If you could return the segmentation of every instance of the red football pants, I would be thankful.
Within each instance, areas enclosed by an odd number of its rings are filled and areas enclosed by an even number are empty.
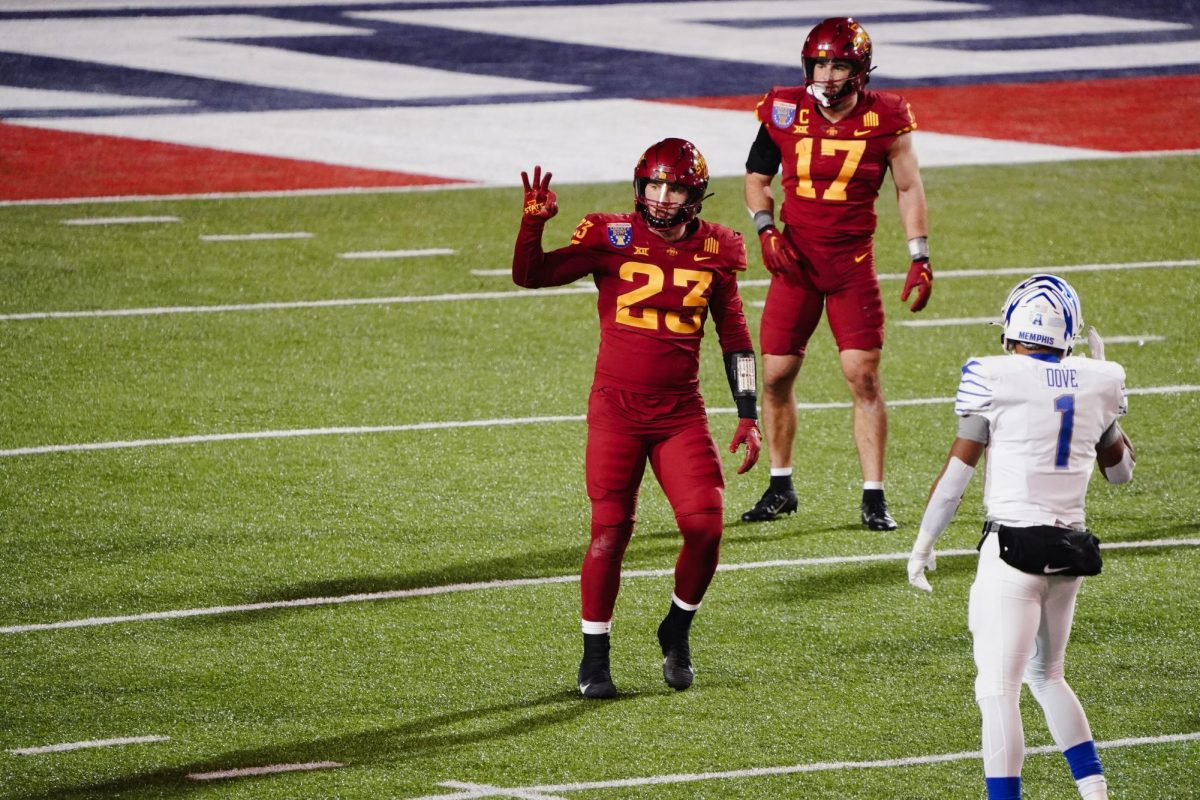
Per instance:
[[[772,276],[760,325],[760,347],[763,354],[804,356],[807,344],[825,310],[838,350],[870,350],[881,348],[884,340],[884,313],[878,280],[874,268],[873,244],[870,239],[838,245],[815,243],[800,237],[794,229],[788,228],[785,233],[801,257],[801,268],[787,280],[779,276]]]
[[[633,532],[638,492],[648,461],[670,504],[684,541],[675,566],[675,595],[688,604],[700,604],[716,570],[722,529],[724,475],[699,397],[685,400],[666,421],[666,430],[650,431],[644,420],[634,421],[613,406],[613,397],[594,391],[589,404],[589,428],[586,459],[587,490],[592,505],[591,542],[583,561],[581,576],[582,619],[599,623],[611,620],[619,588],[623,556]]]

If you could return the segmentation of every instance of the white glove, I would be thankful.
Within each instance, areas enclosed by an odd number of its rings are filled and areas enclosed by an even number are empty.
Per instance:
[[[917,540],[914,544],[907,566],[907,573],[909,582],[913,587],[926,592],[933,592],[932,587],[924,573],[927,570],[931,572],[936,570],[936,557],[932,549],[933,542],[925,537],[919,535]]]
[[[1104,347],[1104,343],[1095,327],[1089,326],[1087,340],[1091,357],[1100,360],[1105,360]]]

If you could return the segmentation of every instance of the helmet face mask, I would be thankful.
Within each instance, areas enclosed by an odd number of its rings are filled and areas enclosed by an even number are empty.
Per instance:
[[[861,92],[869,81],[869,74],[871,70],[872,44],[868,33],[853,18],[829,18],[816,25],[809,33],[803,45],[802,56],[807,90],[822,107],[830,107],[852,93]],[[820,61],[848,62],[851,66],[851,75],[831,94],[827,93],[828,84],[815,78],[816,65]]]
[[[1018,284],[1010,293],[1002,308],[1002,345],[1009,351],[1018,343],[1033,347],[1045,347],[1061,351],[1064,356],[1069,354],[1083,326],[1082,311],[1077,293],[1063,278],[1049,274],[1036,274]]]
[[[709,179],[706,161],[692,143],[679,138],[668,138],[653,145],[641,156],[634,170],[635,207],[648,226],[660,230],[670,229],[692,221],[701,211]],[[667,184],[666,190],[659,193],[658,197],[647,197],[647,186],[653,183]],[[671,195],[680,189],[687,194],[683,201],[672,200]]]

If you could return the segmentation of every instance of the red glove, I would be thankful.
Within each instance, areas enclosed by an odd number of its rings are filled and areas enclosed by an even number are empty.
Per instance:
[[[793,247],[773,224],[759,232],[760,241],[764,265],[771,274],[786,277],[797,268],[799,261],[799,256]]]
[[[739,422],[729,449],[731,453],[736,452],[739,446],[744,443],[746,447],[746,454],[743,462],[737,470],[737,474],[742,474],[750,470],[756,463],[759,457],[761,449],[761,434],[758,428],[756,420],[742,417]]]
[[[526,172],[522,171],[521,175],[524,189],[524,207],[523,214],[525,219],[545,221],[555,216],[558,212],[556,194],[548,188],[552,174],[548,171],[542,177],[540,164],[534,168],[532,184]]]
[[[911,292],[915,290],[917,294],[911,306],[911,312],[921,311],[926,305],[932,292],[933,274],[928,259],[913,260],[909,270],[904,288],[900,298],[903,302],[907,302]]]

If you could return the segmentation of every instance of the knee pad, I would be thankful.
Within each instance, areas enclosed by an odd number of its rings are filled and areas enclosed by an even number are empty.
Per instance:
[[[627,527],[631,528],[635,521],[636,494],[629,494],[607,491],[602,496],[591,500],[591,517],[593,528],[598,525],[605,527]]]
[[[975,682],[975,696],[978,704],[989,698],[1020,697],[1021,689],[1021,680],[1013,681],[1005,680],[998,669],[994,675],[977,675]]]
[[[632,534],[635,518],[632,509],[632,503],[627,502],[628,498],[610,495],[603,499],[593,500],[592,507],[591,540],[588,553],[593,557],[619,561],[622,557]]]
[[[686,497],[678,501],[674,510],[677,522],[683,527],[685,518],[711,515],[720,518],[723,513],[723,489],[718,486],[710,486],[694,490]]]
[[[723,520],[720,514],[708,512],[677,515],[677,523],[685,541],[690,546],[713,548],[719,546],[723,531]]]

